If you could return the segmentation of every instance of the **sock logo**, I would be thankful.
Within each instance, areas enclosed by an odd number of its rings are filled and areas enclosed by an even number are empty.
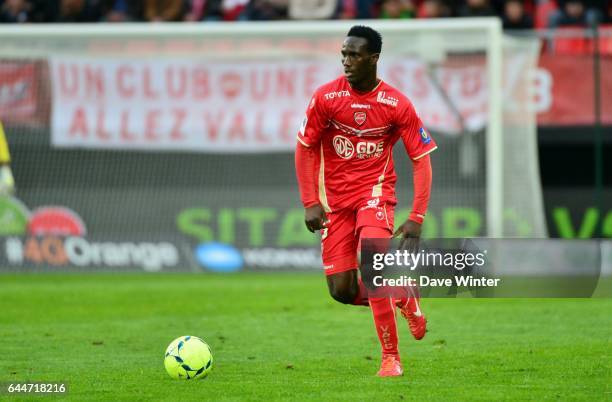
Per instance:
[[[386,349],[392,349],[393,345],[391,341],[391,335],[389,331],[389,326],[381,326],[379,327],[382,333],[381,337],[382,337],[383,348]]]

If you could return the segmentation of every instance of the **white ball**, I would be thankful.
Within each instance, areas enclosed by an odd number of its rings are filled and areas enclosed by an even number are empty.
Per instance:
[[[192,336],[181,336],[170,343],[166,351],[164,359],[164,365],[166,370],[170,376],[175,379],[184,379],[186,380],[206,377],[212,369],[213,363],[213,359],[211,350],[208,344],[198,337]]]

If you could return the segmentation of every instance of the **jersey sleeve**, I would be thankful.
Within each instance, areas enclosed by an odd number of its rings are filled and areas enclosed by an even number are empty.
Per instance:
[[[298,141],[307,147],[315,146],[319,143],[323,130],[329,125],[329,121],[327,115],[324,105],[319,95],[319,90],[313,96],[306,111],[306,115],[303,121],[297,136]]]
[[[421,120],[417,114],[412,104],[406,98],[403,103],[402,107],[398,108],[398,129],[406,150],[409,156],[413,160],[417,160],[434,151],[437,147],[436,143],[425,128]]]

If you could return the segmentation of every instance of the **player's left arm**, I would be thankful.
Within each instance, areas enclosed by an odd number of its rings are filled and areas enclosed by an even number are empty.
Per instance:
[[[401,235],[405,238],[419,238],[421,234],[421,226],[424,220],[425,216],[427,210],[431,192],[432,172],[430,157],[428,154],[421,158],[412,161],[413,169],[413,181],[414,193],[412,210],[407,221],[400,226],[394,235],[397,236]]]
[[[407,99],[403,99],[405,103],[399,111],[399,118],[398,127],[406,150],[413,164],[413,180],[414,194],[412,210],[407,221],[402,224],[394,234],[394,236],[402,236],[403,239],[418,239],[421,235],[421,227],[424,221],[427,210],[431,192],[432,174],[431,160],[429,154],[435,150],[437,146],[435,142],[428,133],[413,107]]]

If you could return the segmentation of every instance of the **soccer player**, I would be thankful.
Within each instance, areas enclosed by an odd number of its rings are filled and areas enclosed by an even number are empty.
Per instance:
[[[0,196],[12,194],[14,191],[15,183],[14,185],[14,180],[10,166],[10,156],[7,142],[5,136],[2,124],[0,121]]]
[[[296,171],[303,205],[305,209],[305,223],[310,232],[321,230],[323,264],[330,295],[340,303],[370,306],[376,329],[382,348],[382,361],[378,376],[401,376],[403,371],[399,355],[395,308],[399,309],[408,322],[411,333],[417,340],[424,337],[426,330],[426,321],[416,296],[400,299],[368,297],[367,290],[358,275],[358,253],[362,239],[401,236],[405,239],[419,238],[429,199],[432,174],[429,153],[436,149],[436,144],[427,132],[409,100],[397,90],[377,77],[377,66],[382,46],[382,38],[378,32],[366,26],[354,26],[349,31],[341,49],[344,75],[318,88],[307,108],[306,115],[298,134],[295,157]],[[393,146],[401,138],[413,165],[414,197],[412,211],[407,221],[394,233],[393,228],[396,177],[392,153]]]

